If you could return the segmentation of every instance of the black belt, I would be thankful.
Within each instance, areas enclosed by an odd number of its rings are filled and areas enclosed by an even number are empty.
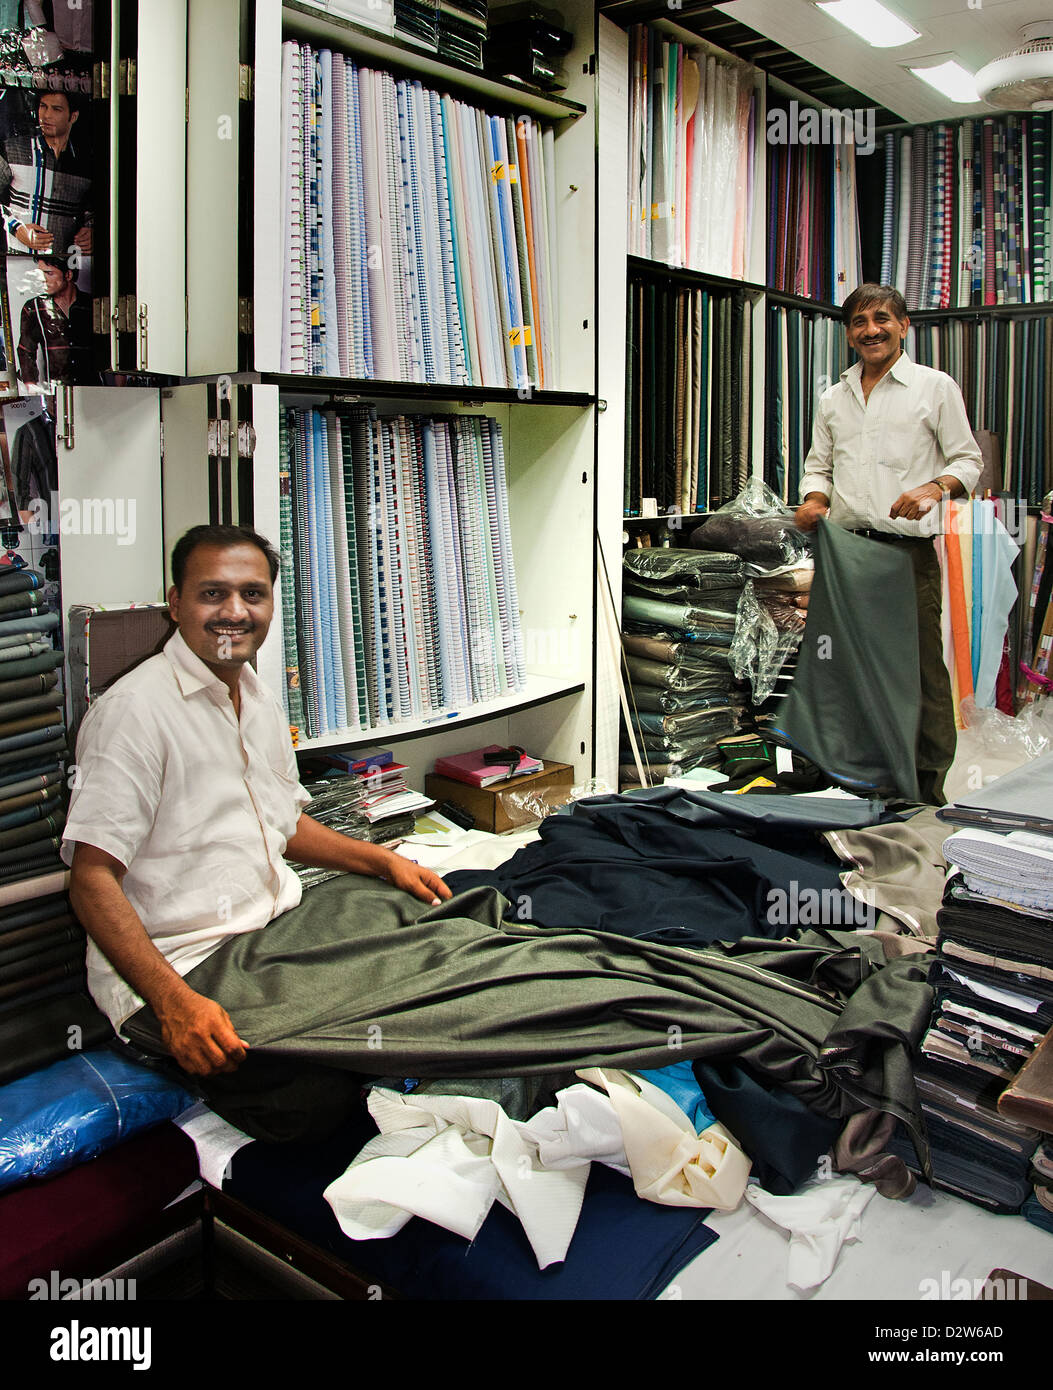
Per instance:
[[[896,533],[871,529],[856,529],[851,532],[870,539],[912,544],[923,543],[931,543],[933,537],[923,536],[906,536]]]

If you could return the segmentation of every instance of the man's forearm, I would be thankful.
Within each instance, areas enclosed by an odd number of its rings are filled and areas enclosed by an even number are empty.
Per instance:
[[[303,812],[298,822],[295,834],[288,840],[285,853],[287,858],[310,867],[339,870],[387,878],[389,861],[394,857],[393,852],[366,841],[362,841],[326,827]]]
[[[85,930],[122,978],[160,1015],[168,999],[192,992],[154,944],[111,871],[102,866],[79,867],[75,865],[70,888],[71,905]]]

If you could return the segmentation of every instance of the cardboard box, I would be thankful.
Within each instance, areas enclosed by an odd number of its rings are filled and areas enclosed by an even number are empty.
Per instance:
[[[552,809],[564,802],[574,781],[573,766],[559,763],[546,763],[544,771],[520,777],[507,778],[483,788],[477,788],[434,773],[426,775],[425,793],[439,802],[448,801],[464,810],[474,818],[476,828],[493,833],[501,833],[542,819],[541,809],[516,805],[516,794],[528,792],[539,797],[544,797]]]

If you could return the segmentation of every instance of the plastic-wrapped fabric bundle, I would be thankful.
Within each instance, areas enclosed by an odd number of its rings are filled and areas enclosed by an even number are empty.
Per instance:
[[[799,566],[812,554],[812,538],[794,525],[794,512],[755,474],[735,499],[723,506],[690,535],[688,543],[693,548],[711,551],[732,552],[753,565],[768,569]]]
[[[791,632],[803,632],[806,621],[806,610],[795,603],[788,594],[777,592],[757,593],[756,597],[760,605],[768,614],[778,629]]]
[[[783,591],[806,595],[811,588],[815,572],[813,559],[806,563],[777,574],[756,576],[754,580],[758,592]]]
[[[746,578],[745,566],[741,557],[730,553],[713,553],[711,549],[701,553],[696,549],[650,547],[626,552],[623,563],[628,576],[675,585],[689,585],[702,589],[739,588]]]
[[[624,594],[689,607],[704,614],[708,623],[718,627],[724,625],[733,626],[736,607],[741,590],[741,584],[733,589],[706,589],[691,585],[668,585],[654,581],[635,578],[627,575],[623,587]]]
[[[689,736],[666,735],[638,730],[638,738],[649,753],[662,755],[662,761],[681,761],[688,767],[696,766],[699,755],[714,753],[717,740],[732,732],[735,726],[734,720],[730,712],[714,711],[708,716],[709,724],[705,733],[696,732]]]
[[[750,681],[755,703],[760,705],[774,690],[777,677],[787,657],[800,643],[800,632],[779,630],[767,612],[757,601],[752,581],[747,581],[740,604],[739,622],[731,652],[731,665],[737,679]]]
[[[701,674],[720,675],[723,680],[728,679],[727,659],[715,662],[708,659],[702,646],[689,640],[679,639],[668,633],[639,633],[626,631],[621,637],[626,654],[667,665],[681,665],[694,668]]]
[[[716,645],[731,645],[731,634],[735,626],[735,620],[722,613],[710,614],[705,610],[686,605],[666,602],[627,594],[623,599],[623,613],[626,620],[682,630],[689,630],[700,640]]]
[[[635,657],[626,657],[626,666],[633,686],[646,685],[676,691],[701,695],[720,693],[727,690],[731,672],[700,673],[693,668],[679,665],[666,665]]]
[[[701,695],[693,691],[677,692],[642,684],[633,684],[630,702],[640,711],[659,713],[674,713],[702,708],[711,708],[729,705],[728,686],[711,694]]]
[[[731,717],[730,707],[726,701],[720,705],[665,714],[642,711],[633,715],[633,725],[643,733],[681,740],[709,735],[714,728],[727,722]]]
[[[0,1189],[12,1187],[30,1179],[47,1177],[93,1158],[119,1142],[183,1112],[196,1098],[165,1076],[123,1058],[107,1048],[75,1055],[0,1087]]]

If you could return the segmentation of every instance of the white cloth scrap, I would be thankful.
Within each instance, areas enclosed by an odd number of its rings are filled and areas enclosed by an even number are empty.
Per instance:
[[[659,1087],[620,1070],[595,1068],[577,1073],[591,1085],[573,1085],[556,1094],[556,1103],[524,1122],[512,1120],[496,1102],[487,1099],[423,1093],[403,1095],[377,1086],[369,1094],[368,1107],[380,1131],[324,1193],[344,1233],[354,1239],[388,1238],[417,1215],[473,1240],[496,1199],[519,1218],[541,1269],[564,1259],[578,1221],[591,1161],[596,1160],[632,1177],[637,1194],[657,1203],[730,1209],[740,1202],[751,1165],[729,1134],[716,1124],[697,1137],[687,1117]]]
[[[1005,833],[970,828],[956,831],[943,843],[944,858],[964,871],[968,887],[984,896],[1001,897],[1025,906],[1046,910],[1053,908],[1053,837],[1022,831]]]
[[[877,1190],[849,1174],[814,1179],[793,1196],[774,1196],[753,1182],[746,1187],[745,1198],[763,1215],[790,1234],[787,1279],[789,1286],[803,1292],[820,1286],[833,1271],[842,1245],[861,1240],[861,1214]]]

